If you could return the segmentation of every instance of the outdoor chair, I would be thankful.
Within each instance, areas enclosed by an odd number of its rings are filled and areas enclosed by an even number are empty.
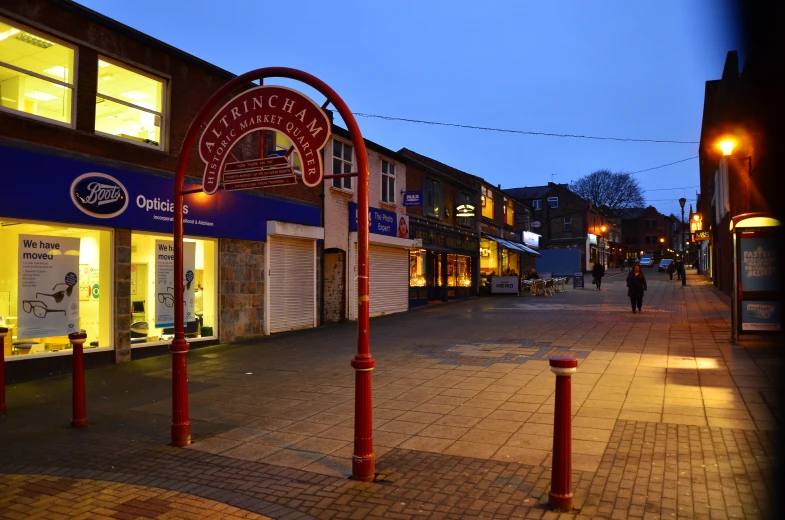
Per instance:
[[[552,279],[547,279],[544,286],[545,294],[553,296],[555,294],[554,289],[554,280]]]

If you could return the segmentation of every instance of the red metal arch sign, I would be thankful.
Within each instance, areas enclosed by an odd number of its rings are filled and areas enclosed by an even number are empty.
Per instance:
[[[299,154],[302,163],[303,183],[310,187],[319,185],[323,177],[323,164],[320,152],[326,145],[332,132],[329,117],[313,100],[301,93],[289,88],[280,86],[260,86],[242,93],[230,100],[213,116],[200,137],[198,149],[205,166],[203,178],[203,192],[213,194],[218,190],[227,156],[236,143],[248,133],[263,130],[271,130],[282,133],[289,139]]]

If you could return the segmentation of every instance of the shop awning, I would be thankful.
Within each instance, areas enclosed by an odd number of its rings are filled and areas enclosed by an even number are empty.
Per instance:
[[[494,241],[511,250],[529,254],[536,256],[542,256],[538,252],[520,243],[488,235],[482,235],[486,238]]]

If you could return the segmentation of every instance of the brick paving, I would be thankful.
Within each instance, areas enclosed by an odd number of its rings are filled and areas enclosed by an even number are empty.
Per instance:
[[[89,429],[68,429],[70,379],[62,377],[8,387],[9,414],[0,421],[0,473],[28,478],[64,478],[100,487],[101,483],[142,486],[156,499],[173,492],[238,508],[242,513],[287,518],[762,518],[768,508],[775,432],[783,418],[773,378],[781,364],[779,352],[764,344],[742,347],[730,345],[728,306],[716,291],[693,275],[687,288],[653,274],[641,314],[629,313],[622,276],[609,276],[602,289],[569,290],[552,297],[505,297],[476,299],[372,320],[372,348],[378,364],[374,376],[374,442],[379,476],[373,484],[349,480],[353,430],[353,374],[348,365],[355,346],[355,325],[347,324],[282,335],[251,344],[200,349],[189,354],[189,380],[194,443],[185,450],[166,446],[171,406],[169,358],[154,358],[87,372]],[[554,378],[547,366],[547,357],[561,354],[575,355],[581,361],[573,382],[573,476],[576,510],[558,515],[545,508],[549,488]],[[1,492],[0,519],[16,500]]]

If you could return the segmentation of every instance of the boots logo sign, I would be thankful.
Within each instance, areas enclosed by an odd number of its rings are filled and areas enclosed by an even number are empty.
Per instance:
[[[213,194],[218,190],[227,156],[237,142],[249,133],[264,130],[271,130],[282,134],[289,139],[299,156],[302,170],[302,181],[309,187],[317,186],[323,179],[323,166],[320,152],[328,142],[331,134],[331,125],[328,116],[313,100],[294,90],[279,86],[260,86],[244,92],[229,101],[217,112],[206,126],[199,140],[198,149],[205,166],[203,181],[203,192]]]
[[[124,185],[112,176],[100,173],[87,173],[77,177],[72,183],[70,191],[71,198],[76,207],[89,216],[105,219],[116,217],[124,212],[128,205],[128,193]]]

